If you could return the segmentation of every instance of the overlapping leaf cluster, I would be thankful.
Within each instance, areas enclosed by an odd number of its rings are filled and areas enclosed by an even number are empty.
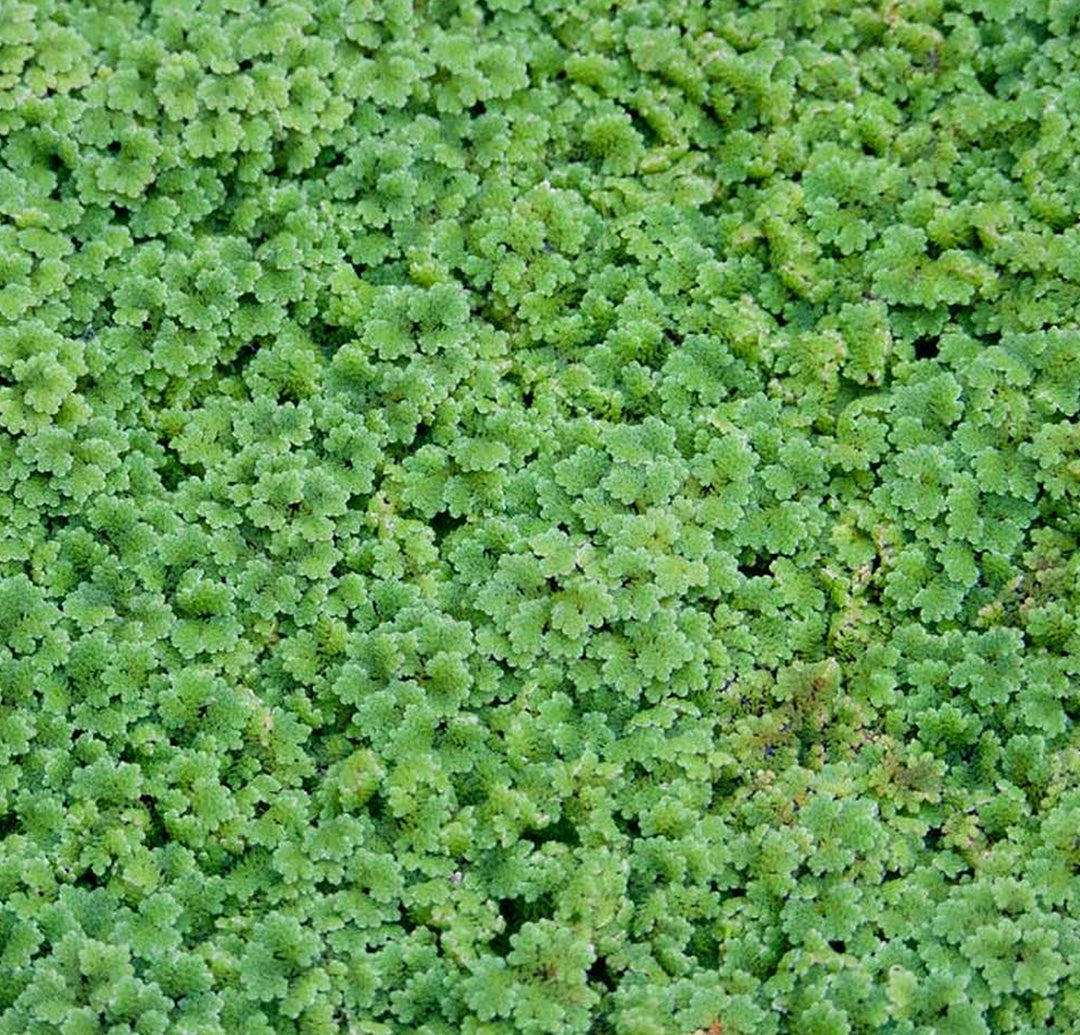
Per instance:
[[[1066,1031],[1080,1022],[1080,694],[1080,430],[1080,164],[1076,160],[1079,7],[1068,0],[270,0],[4,0],[0,5],[0,1033],[133,1035],[680,1035],[701,1028],[745,1035]]]

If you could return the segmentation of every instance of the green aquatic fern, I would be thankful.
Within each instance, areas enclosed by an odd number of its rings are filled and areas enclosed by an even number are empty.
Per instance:
[[[1077,571],[1080,375],[1075,5],[1055,0],[580,1],[552,0],[45,1],[0,3],[0,1033],[711,1035],[1067,1031],[1077,1023]]]

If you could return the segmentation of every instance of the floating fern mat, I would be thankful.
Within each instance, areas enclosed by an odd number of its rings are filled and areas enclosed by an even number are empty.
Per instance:
[[[0,1035],[996,1035],[1080,1031],[1080,3],[1056,0],[0,0]]]

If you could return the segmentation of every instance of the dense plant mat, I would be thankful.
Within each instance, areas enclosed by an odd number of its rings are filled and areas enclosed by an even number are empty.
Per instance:
[[[719,1035],[981,1035],[1080,1030],[1080,550],[1080,154],[1080,5],[1073,0],[709,0],[202,0],[0,2],[0,1032],[9,1035]]]

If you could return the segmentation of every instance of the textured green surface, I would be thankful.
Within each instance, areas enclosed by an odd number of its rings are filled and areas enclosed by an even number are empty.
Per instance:
[[[1080,553],[1080,230],[1080,4],[1073,0],[646,2],[609,0],[0,2],[0,1034],[20,1035],[686,1035],[699,1029],[726,1035],[971,1035],[1080,1031]]]

